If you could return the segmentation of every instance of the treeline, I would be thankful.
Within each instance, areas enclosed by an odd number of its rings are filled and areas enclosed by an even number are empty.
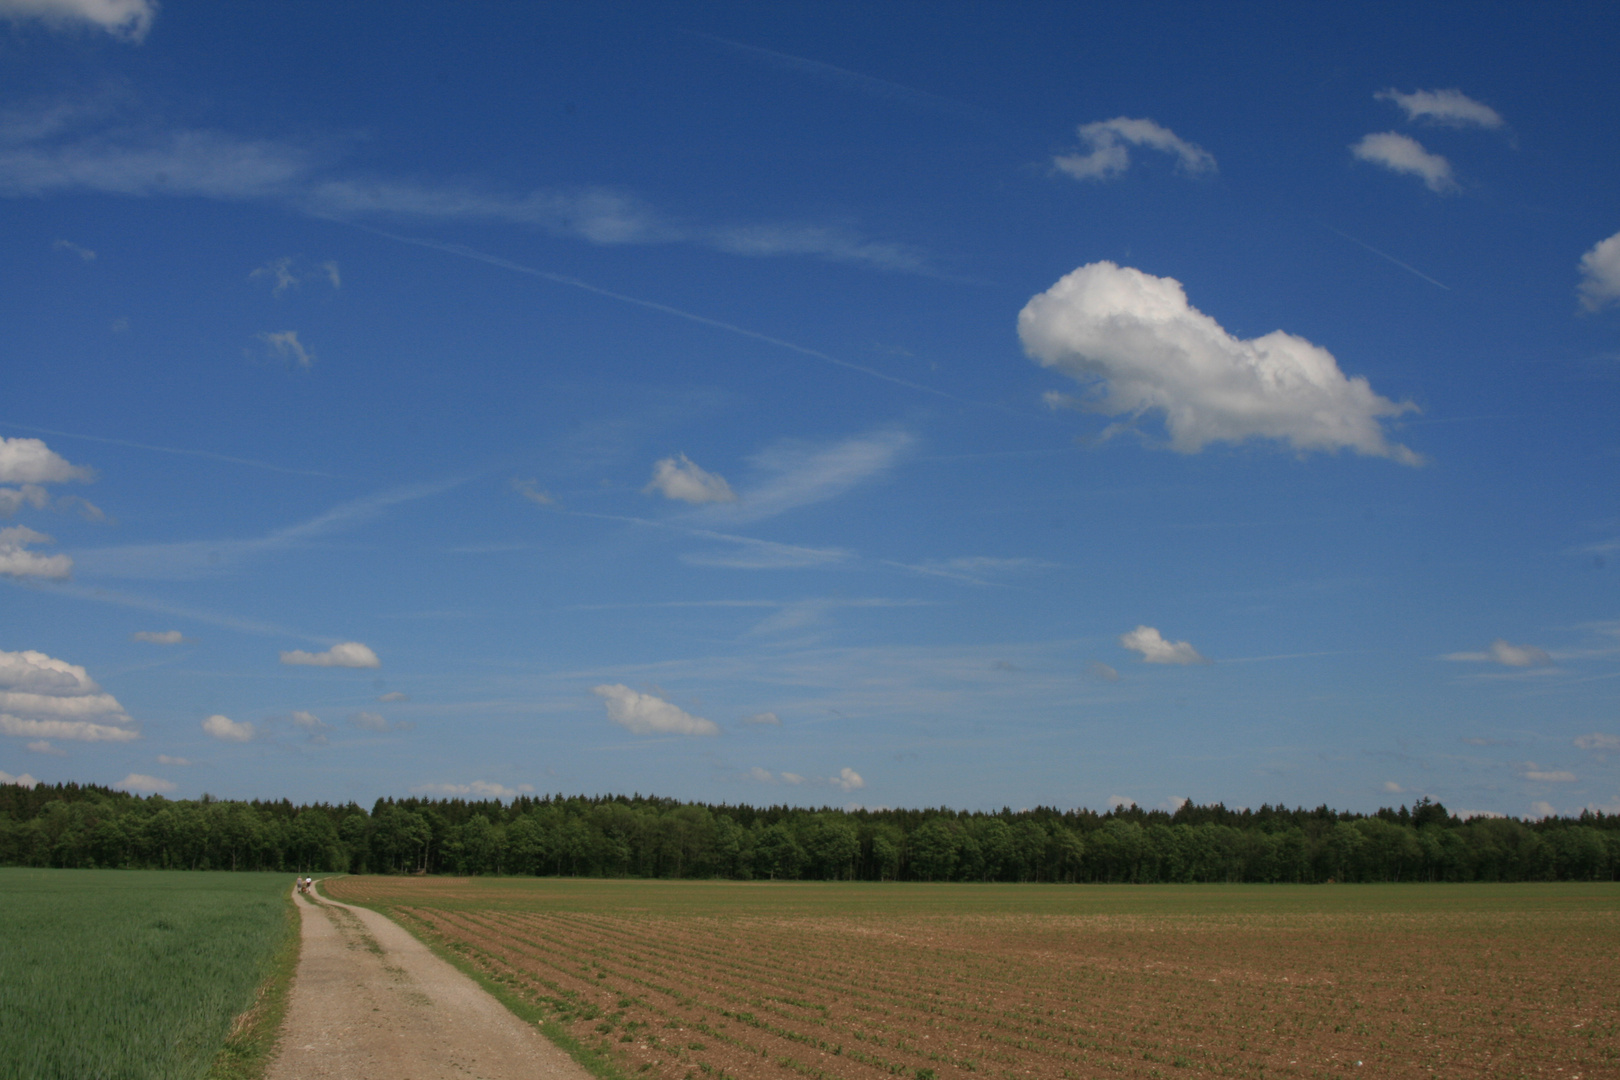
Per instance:
[[[852,810],[714,805],[651,797],[520,797],[510,802],[384,798],[370,809],[348,805],[143,798],[92,784],[25,787],[0,784],[0,863],[31,866],[757,879],[1057,882],[1329,882],[1615,880],[1620,877],[1620,816],[1586,812],[1578,818],[1461,820],[1433,801],[1369,814],[1263,806],[1255,810],[1185,804],[1174,812],[1124,807],[1105,812],[1043,808],[1023,811]]]

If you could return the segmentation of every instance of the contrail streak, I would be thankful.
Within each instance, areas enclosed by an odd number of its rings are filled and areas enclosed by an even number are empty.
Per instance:
[[[1406,263],[1358,239],[1330,226],[1326,226],[1329,231],[1354,244],[1404,269],[1422,279],[1446,291],[1452,291],[1450,287],[1420,271]]]
[[[337,475],[324,472],[289,468],[258,461],[198,450],[166,447],[107,437],[65,432],[51,429],[21,425],[0,421],[0,426],[22,431],[123,446],[157,452],[196,457],[252,467],[278,473],[337,479]]]

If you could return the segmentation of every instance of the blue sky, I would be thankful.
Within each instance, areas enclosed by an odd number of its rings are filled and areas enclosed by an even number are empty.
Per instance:
[[[367,802],[383,794],[651,793],[719,802],[972,807],[1289,803],[1367,809],[1433,796],[1455,810],[1532,816],[1620,806],[1620,425],[1620,94],[1614,9],[1179,7],[768,5],[217,5],[139,0],[0,0],[0,309],[6,324],[0,408],[0,779],[81,780],[173,794]]]

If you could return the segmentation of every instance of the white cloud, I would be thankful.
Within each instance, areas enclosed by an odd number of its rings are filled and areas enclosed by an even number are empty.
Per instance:
[[[1165,640],[1156,628],[1140,625],[1132,631],[1120,636],[1119,643],[1125,649],[1139,653],[1144,663],[1151,663],[1182,665],[1202,664],[1210,662],[1187,641],[1173,642]]]
[[[16,776],[0,769],[0,784],[15,785],[31,789],[37,786],[40,781],[26,773]]]
[[[280,662],[284,664],[324,667],[367,668],[380,668],[380,660],[368,646],[357,642],[346,642],[335,645],[325,652],[315,653],[299,650],[281,651]]]
[[[1431,153],[1411,137],[1394,132],[1367,134],[1357,143],[1351,146],[1352,153],[1358,159],[1380,165],[1395,172],[1420,177],[1431,191],[1443,193],[1457,190],[1450,163],[1443,156]]]
[[[221,132],[183,130],[133,138],[121,131],[104,132],[67,142],[22,144],[0,149],[0,194],[31,196],[66,190],[89,190],[129,196],[198,196],[223,200],[279,199],[292,192],[310,170],[309,156],[300,149],[272,142],[244,140]],[[59,127],[39,134],[58,135]]]
[[[87,467],[73,465],[47,447],[43,441],[35,438],[0,438],[0,482],[9,483],[38,484],[94,480],[95,471]]]
[[[101,741],[120,742],[134,741],[140,737],[139,732],[134,729],[87,721],[45,720],[18,717],[7,713],[0,713],[0,734],[47,739],[54,738],[72,741],[97,742]]]
[[[637,735],[664,734],[710,736],[719,735],[719,727],[708,720],[691,715],[677,706],[656,696],[637,692],[621,684],[595,686],[592,692],[603,698],[609,719]]]
[[[693,462],[684,454],[656,461],[652,478],[642,490],[647,494],[658,493],[669,499],[695,504],[736,501],[737,496],[723,477],[705,470]]]
[[[1122,175],[1130,166],[1129,145],[1144,147],[1176,156],[1178,170],[1193,174],[1216,171],[1216,162],[1212,155],[1197,145],[1187,142],[1150,119],[1119,118],[1082,125],[1077,132],[1087,148],[1085,153],[1056,156],[1052,161],[1057,169],[1074,178],[1084,180],[1106,180]]]
[[[62,554],[46,556],[29,549],[30,544],[55,543],[50,536],[22,526],[0,528],[0,575],[19,578],[36,577],[51,579],[65,579],[71,576],[73,561],[69,556]]]
[[[272,294],[279,297],[289,289],[297,289],[309,280],[324,280],[335,290],[341,288],[341,277],[337,264],[332,261],[323,262],[313,269],[300,259],[292,256],[284,256],[270,261],[265,265],[255,269],[249,275],[250,280],[264,278],[272,280]]]
[[[1582,308],[1592,313],[1620,299],[1620,232],[1598,243],[1582,257],[1579,266],[1582,276],[1578,289]]]
[[[514,478],[511,482],[512,489],[526,499],[539,505],[550,505],[555,502],[554,498],[547,492],[539,488],[537,481],[533,479],[524,479]]]
[[[1374,95],[1376,99],[1393,101],[1404,111],[1409,121],[1427,121],[1443,125],[1460,127],[1475,126],[1490,129],[1498,129],[1505,125],[1503,119],[1494,109],[1465,95],[1458,89],[1418,90],[1406,95],[1392,88]]]
[[[1117,795],[1112,795],[1108,797],[1107,804],[1111,809],[1118,809],[1128,807],[1135,807],[1137,804],[1136,800],[1130,798]]]
[[[56,756],[66,756],[67,752],[57,747],[45,739],[26,743],[26,748],[32,752]]]
[[[532,785],[522,784],[510,787],[494,782],[480,780],[466,784],[432,783],[419,785],[410,789],[413,794],[437,795],[444,797],[472,797],[482,799],[511,799],[525,793],[531,793],[535,790]]]
[[[43,509],[50,504],[50,494],[41,486],[34,484],[24,484],[17,488],[0,488],[0,516],[10,517],[25,504],[35,509]]]
[[[391,726],[388,720],[380,714],[373,711],[361,710],[350,715],[349,719],[352,724],[364,730],[374,732],[384,732],[390,730]]]
[[[131,640],[138,642],[169,645],[185,643],[186,639],[179,630],[170,630],[168,631],[136,631],[131,636]]]
[[[1578,748],[1591,751],[1615,751],[1620,752],[1620,736],[1602,733],[1592,733],[1576,737],[1572,742]]]
[[[15,652],[0,651],[0,734],[39,739],[60,739],[72,741],[132,741],[140,737],[121,705],[90,678],[85,668],[30,650]]]
[[[1405,789],[1398,783],[1394,781],[1385,781],[1382,786],[1382,791],[1389,794],[1397,794],[1405,792]]]
[[[254,724],[246,721],[234,721],[220,713],[207,717],[201,724],[202,729],[212,736],[223,741],[246,742],[253,738],[255,731]]]
[[[295,330],[278,331],[258,334],[258,339],[264,344],[269,355],[275,359],[289,361],[306,370],[311,368],[315,360],[315,355],[301,343]]]
[[[111,786],[135,793],[151,793],[170,792],[176,790],[178,785],[172,781],[144,774],[132,773]]]
[[[158,6],[153,0],[0,0],[0,17],[16,21],[35,19],[57,27],[79,25],[97,28],[123,40],[140,43],[149,30]]]
[[[392,691],[378,696],[376,700],[383,703],[400,702],[409,700],[409,697],[406,693],[398,691]]]
[[[1106,682],[1118,682],[1121,677],[1118,671],[1110,665],[1100,662],[1093,662],[1088,666],[1088,671],[1091,676]]]
[[[53,244],[54,249],[68,251],[77,256],[84,262],[92,262],[98,257],[96,252],[73,242],[63,239],[56,239]]]
[[[733,520],[751,521],[840,496],[861,483],[881,476],[892,468],[916,442],[910,434],[897,430],[884,430],[824,445],[784,442],[755,455],[752,464],[762,477],[744,490],[738,503],[713,511]]]
[[[779,726],[782,722],[776,713],[767,711],[744,717],[742,723],[750,725],[758,725]]]
[[[852,553],[843,549],[812,548],[715,533],[701,533],[714,538],[738,544],[736,551],[688,553],[681,555],[681,560],[692,565],[740,569],[794,569],[822,566],[852,559]]]
[[[328,725],[313,713],[303,710],[296,710],[290,716],[295,726],[310,731],[320,731],[328,729]]]
[[[1531,645],[1514,645],[1502,639],[1496,639],[1488,650],[1475,652],[1458,652],[1444,655],[1444,659],[1452,661],[1475,662],[1490,662],[1509,667],[1532,667],[1551,663],[1551,656],[1544,649]]]
[[[1577,782],[1578,778],[1573,772],[1565,770],[1555,770],[1545,769],[1532,762],[1525,765],[1524,778],[1533,781],[1555,783],[1570,783]]]
[[[193,762],[188,758],[159,754],[156,760],[161,764],[170,766],[183,767],[190,766]]]
[[[1114,416],[1162,411],[1174,450],[1195,454],[1211,442],[1266,438],[1284,441],[1299,451],[1348,449],[1413,465],[1422,460],[1408,448],[1387,441],[1379,420],[1415,410],[1410,403],[1397,404],[1374,393],[1364,377],[1346,378],[1329,351],[1281,330],[1250,340],[1235,339],[1211,317],[1191,306],[1179,281],[1102,261],[1078,268],[1029,302],[1018,316],[1018,333],[1028,356],[1098,390],[1080,407]]]
[[[1531,815],[1535,817],[1544,818],[1552,817],[1556,815],[1555,809],[1549,802],[1543,801],[1535,801],[1530,804]]]
[[[847,792],[860,789],[866,786],[864,779],[851,768],[845,767],[840,770],[839,775],[831,779],[832,783]]]
[[[801,785],[807,782],[807,778],[799,774],[785,771],[779,774],[782,782],[792,785]]]
[[[769,783],[774,782],[775,778],[771,772],[761,767],[756,766],[749,769],[749,775],[755,780],[764,783]]]

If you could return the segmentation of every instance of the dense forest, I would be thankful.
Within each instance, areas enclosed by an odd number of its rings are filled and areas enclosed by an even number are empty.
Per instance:
[[[149,798],[88,784],[26,787],[0,784],[0,863],[27,866],[768,879],[1056,882],[1348,882],[1614,880],[1620,877],[1620,816],[1586,812],[1577,819],[1458,818],[1430,800],[1368,814],[1262,806],[1256,810],[1185,804],[1173,813],[1130,806],[1107,811],[1038,809],[989,813],[948,810],[853,810],[713,805],[642,796],[518,798],[512,801],[380,799],[368,813],[362,806]]]

